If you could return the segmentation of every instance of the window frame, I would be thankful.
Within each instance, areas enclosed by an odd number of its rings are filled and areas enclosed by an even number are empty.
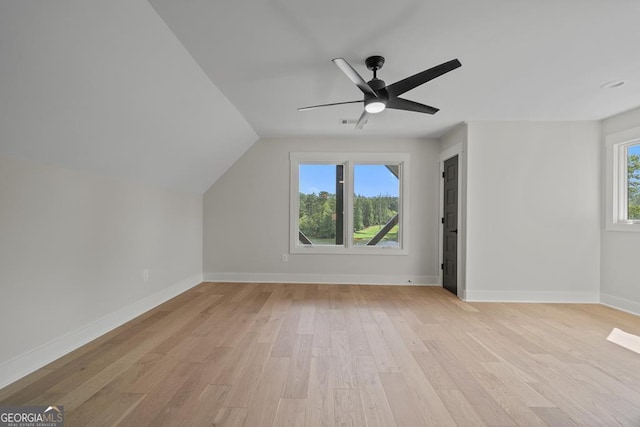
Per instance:
[[[366,255],[409,255],[408,229],[409,219],[409,167],[410,157],[409,153],[350,153],[308,152],[290,152],[290,216],[289,221],[290,227],[289,252],[297,254],[343,254]],[[354,168],[355,164],[399,164],[399,223],[398,247],[364,246],[353,246],[353,237],[354,187]],[[299,191],[299,166],[301,164],[344,164],[344,213],[343,218],[345,231],[343,245],[320,245],[316,246],[300,244],[298,239]]]
[[[640,221],[627,219],[628,212],[627,208],[628,198],[627,188],[628,184],[627,167],[628,167],[627,152],[628,147],[640,144],[640,127],[631,129],[606,136],[605,140],[606,154],[606,230],[611,231],[621,231],[640,232]]]

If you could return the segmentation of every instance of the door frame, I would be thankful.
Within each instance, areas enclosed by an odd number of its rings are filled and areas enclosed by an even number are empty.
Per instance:
[[[443,252],[443,242],[444,226],[441,221],[444,214],[444,181],[441,176],[444,171],[444,162],[453,157],[458,156],[458,223],[457,246],[457,297],[464,300],[466,295],[465,265],[466,241],[466,218],[465,214],[466,174],[466,164],[464,144],[461,142],[440,153],[439,160],[439,171],[438,175],[439,183],[439,204],[438,229],[438,284],[443,287],[443,272],[441,268],[444,259]]]

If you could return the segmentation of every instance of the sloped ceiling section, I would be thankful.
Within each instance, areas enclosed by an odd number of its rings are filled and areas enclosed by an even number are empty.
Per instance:
[[[257,139],[257,135],[245,119],[204,73],[146,0],[44,0],[40,1],[2,1],[0,5],[0,153],[23,157],[97,174],[203,194]]]

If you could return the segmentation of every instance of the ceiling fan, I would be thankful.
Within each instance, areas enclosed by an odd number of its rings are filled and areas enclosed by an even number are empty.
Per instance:
[[[301,108],[297,111],[305,111],[322,107],[356,103],[364,102],[364,110],[357,122],[355,128],[361,130],[371,114],[376,114],[387,108],[431,114],[435,114],[439,109],[399,97],[400,95],[461,66],[460,62],[457,58],[411,76],[387,86],[383,80],[377,78],[377,71],[381,69],[385,61],[383,56],[371,56],[366,59],[365,63],[368,69],[373,71],[373,79],[367,83],[359,74],[344,58],[337,58],[332,60],[363,93],[365,98],[359,100],[317,105]]]

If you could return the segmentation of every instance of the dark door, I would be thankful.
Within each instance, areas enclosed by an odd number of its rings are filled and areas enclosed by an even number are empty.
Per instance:
[[[443,287],[448,290],[457,295],[457,243],[458,221],[458,155],[449,159],[444,162],[443,208]]]

